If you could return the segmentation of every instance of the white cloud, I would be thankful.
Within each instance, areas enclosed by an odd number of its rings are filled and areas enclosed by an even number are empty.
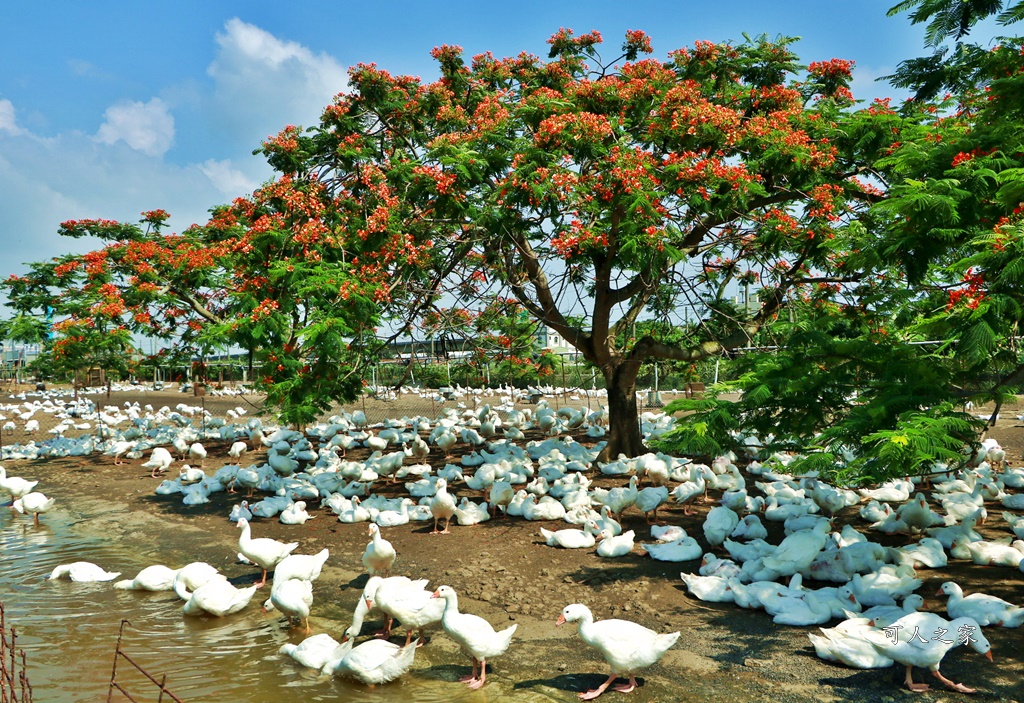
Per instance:
[[[288,124],[308,126],[318,121],[323,108],[347,85],[347,69],[326,53],[316,54],[298,43],[279,39],[263,29],[234,18],[225,23],[224,32],[216,36],[220,51],[207,71],[214,81],[214,101],[218,116],[224,121],[223,129],[236,135],[240,132],[254,147],[269,135],[276,134]]]
[[[2,276],[25,269],[19,264],[41,260],[72,251],[84,251],[99,245],[95,240],[75,240],[58,237],[59,223],[69,219],[104,218],[130,222],[138,221],[143,211],[162,207],[171,213],[170,229],[179,233],[193,223],[206,223],[207,211],[224,200],[199,165],[174,166],[132,149],[112,147],[82,132],[68,132],[52,138],[43,138],[23,130],[17,137],[0,132],[0,210],[5,213],[5,225],[0,234],[0,243],[4,247]]]
[[[136,223],[142,211],[160,208],[170,211],[169,231],[181,232],[193,223],[206,223],[209,209],[251,192],[272,174],[264,159],[250,154],[262,139],[289,124],[311,124],[318,120],[321,110],[346,84],[347,72],[331,57],[313,52],[297,43],[280,40],[262,29],[233,19],[217,37],[218,52],[207,73],[213,85],[203,86],[200,77],[185,77],[173,85],[152,85],[153,98],[146,101],[125,100],[108,106],[103,114],[89,117],[103,123],[95,133],[72,130],[51,134],[35,130],[10,100],[0,99],[0,210],[5,216],[0,241],[6,266],[0,268],[0,276],[24,272],[26,262],[45,260],[64,253],[86,251],[100,245],[96,240],[60,238],[57,233],[60,222],[70,219],[104,218]],[[93,68],[84,64],[76,67],[83,73]],[[38,124],[49,123],[42,114]],[[0,318],[5,315],[0,298]]]
[[[201,164],[199,168],[222,194],[229,199],[254,191],[260,185],[261,180],[246,173],[234,165],[231,160],[219,160],[209,159]]]
[[[159,98],[153,98],[148,102],[124,101],[109,107],[104,114],[105,120],[98,130],[97,139],[102,143],[111,145],[122,140],[131,148],[149,156],[160,157],[171,147],[175,135],[174,119],[164,102]]]
[[[8,100],[4,99],[0,99],[0,132],[6,132],[16,135],[22,132],[17,124],[14,105]]]

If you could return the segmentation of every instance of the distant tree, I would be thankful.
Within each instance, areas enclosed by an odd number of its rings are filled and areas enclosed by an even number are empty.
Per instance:
[[[362,384],[357,364],[362,355],[351,351],[367,333],[372,336],[377,311],[367,295],[372,285],[351,279],[345,259],[349,253],[321,230],[317,187],[294,188],[286,178],[258,190],[253,196],[214,210],[210,221],[180,234],[163,233],[168,214],[160,209],[142,214],[141,226],[100,219],[62,222],[60,234],[70,237],[96,237],[104,247],[81,255],[71,254],[32,264],[27,274],[6,279],[2,287],[19,319],[38,319],[47,309],[54,319],[54,358],[70,365],[83,365],[101,351],[111,363],[126,351],[133,333],[164,341],[172,351],[164,360],[187,363],[216,349],[240,348],[253,354],[258,372],[254,380],[287,423],[309,422],[337,401],[357,398]]]

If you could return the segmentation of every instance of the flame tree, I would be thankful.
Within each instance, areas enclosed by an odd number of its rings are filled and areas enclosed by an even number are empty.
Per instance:
[[[637,422],[635,380],[643,362],[660,358],[693,362],[746,345],[792,301],[813,292],[863,284],[872,229],[859,221],[879,195],[864,164],[892,145],[899,118],[885,110],[853,111],[849,85],[851,62],[835,59],[799,66],[788,39],[749,38],[737,45],[700,42],[656,60],[646,34],[631,30],[616,57],[603,60],[598,32],[577,36],[564,28],[551,38],[548,62],[526,53],[500,60],[487,53],[466,60],[459,46],[435,48],[441,78],[430,83],[364,63],[351,70],[350,88],[325,109],[320,124],[305,131],[288,130],[262,150],[282,176],[321,184],[334,200],[339,226],[358,255],[359,277],[379,281],[376,300],[398,327],[416,325],[439,308],[481,310],[494,298],[512,298],[538,322],[555,330],[604,375],[611,424],[606,456],[644,452]],[[631,334],[638,320],[671,318],[685,311],[701,321],[671,340]],[[750,294],[745,306],[732,302],[742,285]]]
[[[800,66],[788,39],[748,38],[736,45],[701,42],[654,60],[647,35],[631,30],[617,55],[604,60],[600,33],[577,35],[563,29],[551,37],[548,61],[526,54],[500,59],[484,53],[467,62],[458,46],[436,48],[441,77],[431,83],[362,63],[350,71],[350,88],[325,108],[320,123],[305,131],[290,125],[260,148],[279,176],[251,196],[214,210],[211,222],[174,236],[161,233],[162,213],[144,215],[143,227],[93,221],[64,224],[65,235],[96,235],[108,243],[98,252],[47,262],[5,284],[18,310],[48,304],[75,321],[108,313],[129,328],[182,339],[186,348],[230,342],[260,354],[266,372],[260,383],[293,420],[308,419],[330,399],[349,397],[357,390],[353,369],[377,320],[396,334],[437,324],[438,319],[482,319],[505,299],[561,335],[604,375],[611,421],[606,456],[644,452],[637,421],[635,382],[642,363],[656,358],[695,362],[748,344],[795,302],[844,295],[860,299],[881,285],[868,206],[881,198],[869,167],[897,141],[903,119],[886,109],[855,110],[848,86],[853,64],[836,58]],[[667,336],[632,333],[646,319],[669,321],[684,314],[699,321]],[[733,302],[740,289],[748,294],[743,306]],[[72,309],[71,301],[90,301],[86,308]]]

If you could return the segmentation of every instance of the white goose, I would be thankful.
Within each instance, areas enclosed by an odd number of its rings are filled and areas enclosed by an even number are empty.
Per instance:
[[[658,508],[668,500],[669,496],[668,488],[663,485],[657,486],[648,486],[638,492],[635,502],[636,507],[643,513],[648,524],[652,524],[657,523],[658,519],[657,512]]]
[[[113,584],[114,589],[125,590],[166,591],[172,589],[175,578],[179,571],[160,564],[144,567],[133,579],[120,580]]]
[[[695,560],[701,558],[703,550],[700,544],[693,538],[684,533],[673,542],[660,542],[649,544],[641,544],[640,547],[650,555],[653,559],[661,561],[676,562]]]
[[[689,480],[681,483],[673,490],[673,497],[676,502],[684,506],[683,515],[692,515],[696,514],[689,506],[697,497],[705,493],[707,479],[714,475],[709,466],[702,464],[691,464],[689,471]]]
[[[192,562],[178,570],[173,580],[171,589],[183,600],[188,601],[192,592],[210,580],[226,580],[226,577],[210,564],[203,562]]]
[[[337,513],[339,521],[343,523],[350,524],[361,522],[368,522],[371,518],[371,513],[369,509],[361,505],[361,499],[357,496],[353,496],[348,507],[343,509]]]
[[[596,689],[579,694],[580,699],[589,700],[599,697],[619,676],[628,677],[628,683],[612,687],[615,691],[630,692],[637,686],[635,675],[640,670],[657,663],[679,638],[680,632],[661,634],[630,621],[615,619],[604,620],[595,622],[589,608],[582,604],[572,604],[565,607],[556,621],[558,626],[568,622],[579,622],[578,632],[584,643],[600,652],[612,670],[608,679]]]
[[[936,595],[947,595],[946,611],[952,618],[971,618],[982,626],[995,625],[1014,628],[1024,623],[1024,607],[1016,606],[1000,598],[985,593],[973,593],[965,597],[961,588],[956,582],[949,581],[942,584]]]
[[[277,564],[274,572],[275,578],[286,579],[301,579],[314,582],[320,575],[322,568],[329,556],[329,550],[325,548],[315,555],[290,554]]]
[[[824,547],[829,537],[830,528],[828,522],[819,522],[813,529],[794,532],[783,540],[773,554],[764,558],[764,566],[773,570],[784,576],[789,576],[808,567],[817,555]]]
[[[16,476],[8,476],[5,468],[0,465],[0,488],[11,494],[13,501],[32,491],[39,481],[32,481]]]
[[[976,564],[986,566],[1006,566],[1018,568],[1024,559],[1024,541],[1016,540],[1011,544],[986,541],[971,541],[963,534],[954,539],[950,554],[955,558],[972,560]]]
[[[736,528],[740,520],[739,515],[729,508],[722,506],[716,506],[709,511],[703,524],[704,537],[711,546],[720,546]]]
[[[122,572],[110,572],[91,562],[80,561],[55,567],[49,575],[48,580],[66,579],[75,582],[101,582],[114,580]]]
[[[431,592],[425,588],[425,580],[415,581],[405,584],[401,583],[387,584],[382,580],[375,589],[368,584],[364,589],[367,609],[378,608],[388,615],[389,621],[387,631],[390,635],[390,621],[396,619],[406,628],[407,634],[406,644],[411,643],[413,632],[417,633],[420,645],[425,641],[425,631],[429,628],[439,625],[446,605],[445,601],[433,598]]]
[[[544,496],[538,501],[536,495],[528,494],[522,505],[522,514],[525,519],[530,520],[540,520],[544,521],[565,519],[566,511],[563,505],[557,500],[548,496]]]
[[[290,504],[280,513],[279,520],[282,524],[293,525],[297,525],[304,524],[306,521],[315,517],[306,511],[306,502],[301,500]]]
[[[618,558],[631,553],[634,546],[635,531],[629,530],[617,536],[609,536],[602,539],[598,545],[596,552],[598,556],[609,558]]]
[[[616,487],[607,491],[603,491],[599,489],[595,490],[592,499],[609,507],[614,515],[620,516],[623,511],[635,504],[638,494],[638,483],[639,479],[635,474],[630,478],[628,486],[624,487]]]
[[[910,690],[916,692],[928,691],[930,687],[926,684],[913,683],[912,668],[917,666],[930,669],[935,677],[949,689],[964,693],[972,693],[976,691],[943,676],[939,670],[941,661],[949,650],[960,644],[969,643],[975,651],[985,654],[987,658],[992,659],[991,648],[988,641],[982,633],[978,622],[970,618],[960,618],[949,621],[933,613],[918,612],[902,617],[890,625],[895,632],[895,638],[879,629],[866,630],[863,636],[873,645],[878,653],[904,665],[906,669],[905,683]],[[932,634],[941,632],[945,633],[945,639],[913,639],[913,632]],[[966,638],[959,635],[961,631],[968,633]]]
[[[823,597],[810,590],[797,595],[786,594],[761,600],[765,611],[772,615],[774,623],[796,626],[803,626],[826,623],[832,616],[832,609],[828,602],[828,596]]]
[[[915,577],[913,569],[905,565],[896,566],[887,565],[875,571],[866,574],[854,573],[850,583],[857,598],[864,606],[887,605],[895,605],[897,598],[904,598],[922,585],[923,581]]]
[[[430,501],[430,508],[434,521],[434,528],[430,534],[450,534],[449,525],[451,518],[455,515],[456,507],[455,499],[447,492],[447,481],[440,477],[435,483],[436,490],[434,495]],[[438,521],[443,518],[445,522],[444,530],[438,530]]]
[[[1024,516],[1018,516],[1005,510],[1002,514],[1002,516],[1018,539],[1024,539]]]
[[[731,585],[727,579],[717,576],[702,576],[681,571],[680,576],[691,593],[700,600],[707,602],[735,602],[735,595],[732,591]]]
[[[959,523],[945,527],[937,527],[925,529],[928,535],[938,540],[945,549],[951,549],[953,545],[953,541],[960,535],[965,535],[972,541],[980,541],[984,537],[974,529],[977,523],[977,518],[971,516]]]
[[[233,506],[228,516],[230,521],[236,522],[241,518],[248,520],[252,520],[253,514],[249,509],[248,500],[243,500],[242,502]]]
[[[165,447],[154,447],[149,460],[141,465],[144,468],[151,468],[151,478],[156,478],[157,472],[164,472],[168,470],[170,466],[174,461],[173,455]]]
[[[566,529],[551,531],[540,527],[540,534],[544,539],[547,546],[558,547],[569,549],[589,548],[595,546],[596,536],[601,532],[597,525],[592,519],[585,523],[584,529]]]
[[[400,502],[398,510],[382,510],[376,513],[372,518],[374,523],[381,527],[393,527],[403,525],[408,523],[410,519],[409,509],[415,502],[409,498],[403,498]]]
[[[287,643],[281,646],[279,653],[287,655],[301,665],[313,669],[322,669],[328,662],[340,659],[350,652],[354,644],[354,640],[347,640],[341,643],[335,640],[327,633],[322,633],[305,638],[300,644]]]
[[[456,507],[456,519],[459,525],[469,526],[481,523],[490,519],[490,513],[487,502],[483,501],[478,504],[471,501],[468,497],[464,496]]]
[[[612,536],[616,536],[622,533],[622,528],[620,523],[612,516],[611,509],[606,505],[601,507],[600,516],[594,520],[602,532],[609,534]]]
[[[33,517],[33,521],[35,525],[39,525],[39,514],[47,512],[55,505],[55,498],[49,498],[42,493],[37,491],[32,491],[21,496],[14,501],[10,507],[20,514],[32,513]]]
[[[924,537],[915,543],[902,547],[891,549],[890,552],[900,563],[907,564],[916,569],[920,567],[933,568],[941,568],[948,565],[948,557],[941,542],[931,537]]]
[[[379,527],[376,523],[370,523],[368,527],[368,533],[371,537],[371,541],[367,544],[362,557],[362,563],[370,576],[381,574],[389,577],[391,568],[397,556],[396,551],[391,543],[382,537]]]
[[[823,659],[840,663],[853,668],[863,669],[884,668],[894,665],[893,660],[877,651],[870,641],[864,637],[864,633],[875,629],[868,618],[850,618],[834,628],[820,628],[822,635],[808,634],[817,655]]]
[[[301,579],[282,579],[276,574],[271,589],[270,597],[263,603],[263,613],[275,609],[287,615],[289,627],[292,627],[292,618],[298,618],[302,622],[306,635],[310,631],[308,619],[313,600],[312,582]]]
[[[906,501],[910,498],[910,492],[914,487],[913,483],[908,480],[892,480],[884,483],[875,489],[858,489],[858,493],[865,498],[885,502],[902,503]]]
[[[205,613],[218,617],[222,617],[240,611],[250,602],[259,585],[255,585],[242,589],[237,588],[225,579],[214,578],[200,586],[190,594],[182,609],[183,614],[193,616]]]
[[[743,540],[766,539],[768,535],[767,529],[763,524],[758,516],[754,514],[750,514],[743,517],[729,536],[731,538],[735,540]]]
[[[412,666],[417,646],[416,643],[408,643],[403,647],[382,639],[373,639],[365,642],[353,648],[342,657],[336,657],[324,664],[322,668],[323,673],[343,676],[355,679],[368,686],[372,686],[389,682],[405,674]]]
[[[299,543],[284,543],[268,538],[253,538],[248,520],[241,518],[237,524],[242,531],[238,543],[240,553],[263,570],[262,579],[256,586],[261,588],[267,581],[268,571],[273,570],[277,564],[298,547]]]
[[[472,659],[473,665],[471,676],[463,679],[471,689],[478,689],[486,683],[486,660],[500,655],[506,651],[517,628],[518,623],[500,631],[495,631],[488,621],[478,616],[459,612],[457,594],[450,586],[442,585],[433,594],[433,598],[443,598],[446,604],[442,617],[442,626],[448,636],[455,640]]]
[[[918,594],[910,594],[903,601],[902,606],[893,606],[883,605],[871,607],[855,616],[859,618],[867,618],[873,627],[886,628],[897,620],[911,613],[917,612],[924,604],[924,598]]]

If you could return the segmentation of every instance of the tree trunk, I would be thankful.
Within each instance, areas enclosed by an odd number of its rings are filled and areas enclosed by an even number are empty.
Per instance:
[[[607,461],[614,460],[621,454],[631,458],[647,453],[647,449],[643,443],[640,430],[635,390],[635,380],[640,365],[634,362],[620,362],[610,369],[605,370],[609,418],[609,427],[606,439],[608,443],[599,456],[599,461]]]

